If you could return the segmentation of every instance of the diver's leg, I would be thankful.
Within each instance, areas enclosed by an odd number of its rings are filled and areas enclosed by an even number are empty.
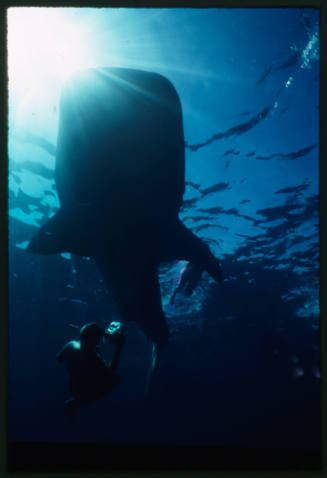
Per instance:
[[[191,270],[189,275],[188,282],[186,285],[185,290],[185,294],[188,298],[192,295],[200,280],[203,272],[203,269],[196,265],[192,264],[189,266]]]
[[[178,287],[176,287],[173,292],[170,299],[169,304],[173,305],[175,300],[176,295],[179,290]]]
[[[169,303],[172,304],[174,303],[176,295],[181,292],[185,289],[185,292],[189,286],[189,275],[187,269],[184,269],[181,274],[178,285],[175,288],[172,295],[170,300]],[[202,272],[202,270],[200,270],[200,274],[199,279],[200,279]],[[187,267],[190,268],[190,262]]]

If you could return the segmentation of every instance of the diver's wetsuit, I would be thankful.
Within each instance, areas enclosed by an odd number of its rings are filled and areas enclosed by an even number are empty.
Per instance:
[[[66,362],[69,375],[69,384],[71,395],[81,403],[90,403],[98,399],[102,396],[111,391],[120,383],[120,377],[114,371],[116,364],[115,360],[108,366],[106,363],[95,350],[85,351],[81,349],[80,342],[76,341],[69,341],[57,355],[58,362]]]

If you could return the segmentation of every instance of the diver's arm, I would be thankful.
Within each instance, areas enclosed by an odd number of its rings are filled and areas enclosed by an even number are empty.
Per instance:
[[[123,348],[124,342],[121,343],[116,345],[115,344],[115,349],[113,357],[109,365],[109,367],[112,371],[116,371],[119,362],[122,346]]]
[[[103,369],[108,369],[106,368],[110,367],[110,363],[109,365],[106,360],[98,353],[96,353],[96,362],[97,366]]]

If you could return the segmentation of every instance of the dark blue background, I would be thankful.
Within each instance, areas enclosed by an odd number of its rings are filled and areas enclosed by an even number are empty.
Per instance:
[[[55,355],[66,342],[79,336],[67,324],[81,325],[92,319],[102,324],[118,316],[92,260],[68,256],[32,256],[23,250],[37,229],[58,206],[53,177],[58,108],[54,108],[60,89],[60,80],[49,76],[48,87],[37,71],[29,75],[40,83],[34,92],[14,81],[10,84],[9,185],[10,278],[9,354],[9,439],[28,441],[68,441],[120,443],[208,444],[230,446],[304,448],[318,448],[320,440],[318,183],[319,87],[319,14],[313,9],[232,9],[104,10],[83,9],[62,13],[64,21],[87,25],[93,50],[89,60],[105,66],[118,65],[160,72],[172,81],[181,98],[186,146],[186,195],[181,217],[194,232],[210,242],[212,250],[221,260],[226,281],[219,287],[205,275],[192,298],[178,297],[173,308],[167,305],[183,263],[162,266],[161,275],[162,294],[172,338],[164,352],[151,394],[145,401],[143,391],[152,346],[135,326],[131,325],[119,369],[123,382],[115,392],[89,407],[83,408],[72,426],[64,422],[63,401],[69,396],[65,369],[56,363]],[[102,347],[103,356],[110,358],[111,349]],[[217,184],[216,193],[208,189]]]

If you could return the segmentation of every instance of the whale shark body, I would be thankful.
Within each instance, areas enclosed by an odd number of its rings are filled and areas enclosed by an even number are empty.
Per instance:
[[[185,165],[182,111],[178,95],[172,84],[160,74],[123,68],[91,68],[78,73],[70,78],[63,87],[60,103],[60,114],[56,158],[55,178],[61,209],[38,231],[29,244],[27,251],[44,254],[68,252],[93,258],[112,292],[123,322],[136,321],[145,334],[158,346],[168,342],[169,332],[162,307],[158,276],[159,262],[181,259],[197,264],[205,270],[217,281],[221,282],[221,270],[218,261],[205,244],[183,225],[178,216],[182,204],[185,185]]]

